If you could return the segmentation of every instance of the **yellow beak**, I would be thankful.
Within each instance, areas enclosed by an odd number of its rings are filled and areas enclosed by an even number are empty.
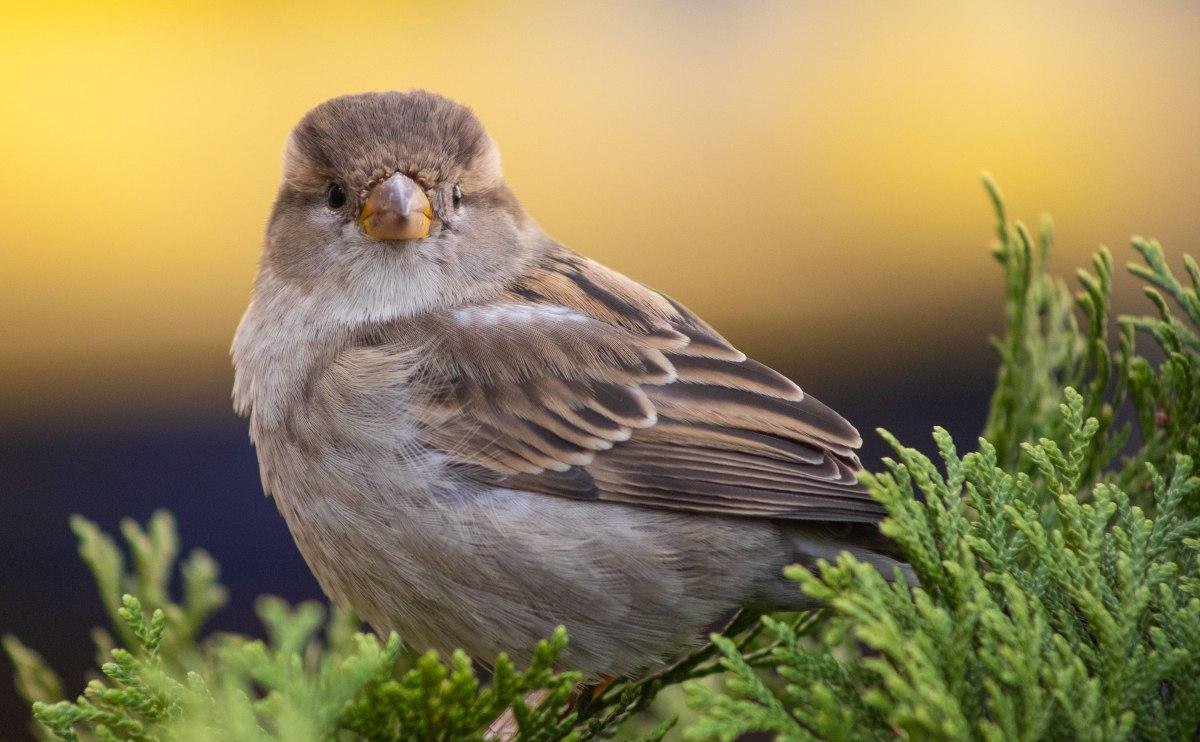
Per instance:
[[[397,173],[377,184],[371,189],[359,215],[359,223],[366,234],[379,240],[410,240],[424,238],[429,234],[432,220],[432,211],[427,195],[412,179],[401,173]]]

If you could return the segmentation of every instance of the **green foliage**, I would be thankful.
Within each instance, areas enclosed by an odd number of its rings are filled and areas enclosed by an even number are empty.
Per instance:
[[[345,611],[335,611],[321,637],[325,609],[312,602],[292,608],[276,598],[261,598],[256,606],[268,638],[264,641],[218,634],[199,644],[195,639],[206,616],[225,600],[212,561],[197,551],[182,564],[183,598],[173,603],[167,590],[178,545],[171,516],[159,511],[144,530],[129,520],[121,525],[134,565],[130,574],[115,542],[84,518],[72,520],[83,557],[94,574],[122,645],[115,648],[105,633],[97,641],[107,658],[101,665],[102,677],[91,680],[75,702],[61,700],[60,682],[34,653],[9,636],[4,644],[18,671],[20,690],[31,703],[43,737],[50,739],[129,740],[481,740],[490,723],[510,706],[523,740],[579,740],[574,716],[565,712],[579,676],[553,671],[554,661],[567,642],[563,630],[540,644],[529,667],[519,672],[505,656],[496,657],[490,684],[481,684],[468,657],[458,652],[445,664],[433,653],[414,657],[394,634],[386,640],[358,632],[358,621]],[[525,696],[539,691],[545,694],[539,706],[527,706]],[[150,598],[146,604],[131,595],[113,596],[129,587]]]
[[[1103,248],[1079,278],[1082,289],[1076,297],[1045,271],[1052,238],[1048,225],[1035,242],[1022,224],[1010,225],[996,187],[987,181],[999,219],[995,255],[1003,267],[1006,293],[1005,334],[995,342],[1002,359],[988,422],[977,451],[960,455],[946,430],[934,430],[942,467],[881,431],[896,451],[883,472],[863,479],[889,513],[881,529],[899,545],[919,579],[919,587],[885,577],[846,554],[811,571],[795,566],[788,573],[805,592],[826,602],[830,616],[811,639],[777,620],[768,623],[779,638],[771,668],[783,685],[772,686],[747,662],[745,653],[716,636],[732,679],[722,692],[693,685],[688,695],[701,717],[686,730],[689,740],[732,740],[745,731],[770,730],[782,740],[845,739],[988,740],[1192,740],[1200,736],[1200,503],[1200,479],[1193,475],[1200,431],[1200,298],[1200,271],[1192,258],[1184,258],[1190,287],[1172,275],[1159,245],[1136,237],[1132,245],[1146,263],[1130,265],[1131,272],[1148,281],[1156,317],[1122,317],[1116,352],[1111,351],[1108,320],[1113,258]],[[1134,351],[1137,332],[1153,338],[1158,364]],[[1175,317],[1167,297],[1183,310]]]
[[[364,634],[351,614],[264,597],[256,604],[267,640],[203,632],[203,624],[228,600],[211,557],[195,551],[180,564],[180,596],[169,593],[179,549],[171,516],[157,512],[144,528],[129,520],[120,524],[130,561],[112,538],[81,517],[71,523],[114,628],[94,632],[100,672],[74,702],[63,699],[61,682],[34,651],[5,636],[3,646],[16,668],[18,690],[32,704],[39,737],[62,740],[483,740],[492,726],[505,721],[522,741],[587,740],[642,731],[644,740],[662,740],[677,722],[655,702],[662,690],[681,687],[692,712],[682,726],[685,739],[730,741],[751,730],[773,732],[782,740],[1192,740],[1200,736],[1200,479],[1192,474],[1200,449],[1200,267],[1185,256],[1186,281],[1172,273],[1158,244],[1135,237],[1133,274],[1146,281],[1154,315],[1110,320],[1114,260],[1106,249],[1099,250],[1075,294],[1046,271],[1053,235],[1047,221],[1035,240],[1021,223],[1009,223],[998,189],[987,181],[997,216],[996,256],[1005,277],[1005,331],[994,343],[1001,358],[989,418],[977,450],[961,455],[945,430],[934,430],[941,466],[882,432],[896,452],[883,471],[863,479],[890,514],[882,527],[910,561],[919,586],[898,575],[885,576],[845,554],[835,563],[788,570],[798,587],[826,603],[821,611],[789,616],[739,616],[711,643],[653,674],[581,691],[577,675],[554,666],[567,640],[561,629],[540,647],[522,671],[500,655],[484,680],[464,654],[417,656],[396,638]],[[1138,354],[1138,338],[1150,338],[1149,357]]]
[[[519,671],[504,654],[493,659],[486,683],[461,651],[445,659],[432,652],[417,657],[394,634],[385,641],[359,631],[359,621],[347,611],[335,609],[326,623],[324,607],[312,602],[290,607],[278,598],[262,597],[256,606],[267,640],[219,633],[198,641],[204,620],[226,600],[213,561],[202,552],[193,552],[181,565],[182,598],[175,603],[168,589],[179,548],[173,518],[161,511],[154,514],[145,529],[130,520],[120,524],[133,563],[130,571],[116,542],[85,518],[72,519],[81,555],[92,572],[113,621],[117,641],[103,629],[95,632],[101,675],[91,680],[76,701],[63,700],[60,681],[37,654],[12,637],[4,637],[4,648],[15,665],[19,692],[32,704],[38,737],[59,740],[174,740],[368,740],[372,741],[483,740],[491,724],[506,713],[521,739],[530,742],[572,741],[611,736],[620,724],[649,706],[661,688],[721,671],[715,647],[704,647],[651,677],[621,679],[600,693],[578,692],[579,674],[555,670],[555,661],[568,642],[562,629],[539,645],[528,668]],[[740,617],[731,628],[743,649],[758,637],[756,618]],[[645,742],[659,742],[676,722],[670,717],[642,737]],[[136,590],[146,601],[121,590]]]
[[[983,180],[997,215],[997,239],[991,251],[1003,269],[1005,297],[1005,332],[1001,338],[992,338],[1001,360],[984,435],[996,450],[999,464],[1007,470],[1029,471],[1032,463],[1021,458],[1022,443],[1043,437],[1056,438],[1063,433],[1061,419],[1053,413],[1062,399],[1064,387],[1086,390],[1086,417],[1095,417],[1102,430],[1108,432],[1124,393],[1123,376],[1113,380],[1113,361],[1109,346],[1109,299],[1112,277],[1112,255],[1104,247],[1093,257],[1093,274],[1081,269],[1077,275],[1083,288],[1076,299],[1087,326],[1081,330],[1068,285],[1047,272],[1053,241],[1053,225],[1046,217],[1035,241],[1022,223],[1010,224],[998,188],[989,177]],[[1123,444],[1127,431],[1109,438],[1098,437],[1095,450],[1090,450],[1084,475],[1089,483]]]

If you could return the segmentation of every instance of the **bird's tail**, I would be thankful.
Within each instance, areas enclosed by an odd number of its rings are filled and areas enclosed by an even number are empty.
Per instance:
[[[888,581],[893,579],[897,569],[910,585],[919,584],[912,569],[905,560],[895,543],[882,534],[876,523],[820,523],[794,529],[790,533],[794,551],[793,557],[797,563],[812,567],[820,558],[833,563],[842,551],[848,552],[861,562],[873,565]]]

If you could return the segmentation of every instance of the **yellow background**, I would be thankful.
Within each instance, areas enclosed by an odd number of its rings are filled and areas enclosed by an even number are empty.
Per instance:
[[[304,111],[330,96],[362,90],[426,87],[470,104],[502,147],[507,178],[532,215],[559,240],[682,300],[758,355],[794,371],[902,363],[916,354],[978,353],[998,314],[998,279],[984,251],[992,223],[976,174],[993,170],[1017,215],[1055,214],[1061,239],[1055,265],[1068,270],[1104,241],[1124,260],[1129,233],[1145,232],[1161,238],[1173,253],[1198,249],[1200,217],[1200,7],[1195,3],[831,3],[381,4],[246,4],[9,6],[0,29],[0,242],[2,249],[0,376],[4,412],[46,419],[91,411],[188,405],[229,384],[227,345],[246,299],[277,178],[282,141]]]

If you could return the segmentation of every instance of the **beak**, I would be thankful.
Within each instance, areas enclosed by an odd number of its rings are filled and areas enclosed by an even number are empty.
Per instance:
[[[397,173],[373,187],[359,214],[359,223],[366,234],[379,240],[410,240],[424,238],[429,234],[432,218],[432,211],[427,195],[412,179],[401,173]]]

